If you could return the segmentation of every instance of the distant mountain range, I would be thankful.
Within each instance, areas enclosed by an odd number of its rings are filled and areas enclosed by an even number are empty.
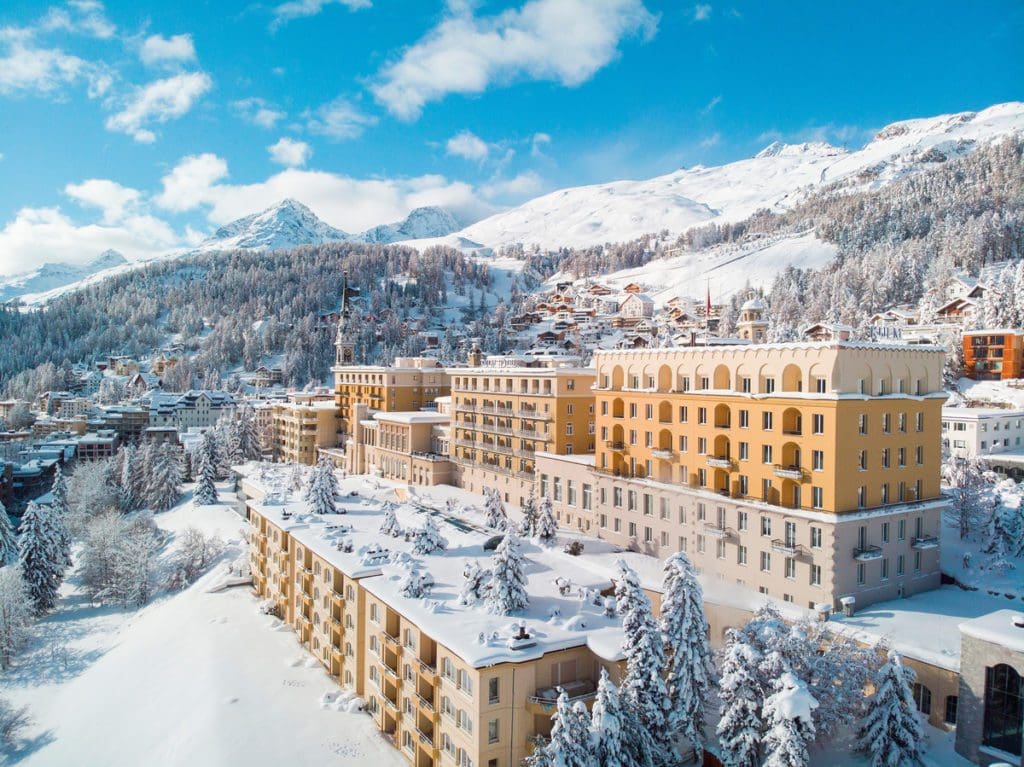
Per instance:
[[[125,265],[129,262],[116,250],[106,250],[91,262],[83,265],[76,265],[65,263],[45,263],[34,271],[8,278],[0,282],[0,303],[25,294],[42,293],[80,281],[102,271]]]
[[[294,199],[286,199],[271,208],[239,219],[220,228],[196,249],[202,252],[236,249],[257,250],[285,249],[307,244],[320,244],[330,242],[344,242],[386,244],[402,240],[439,237],[456,231],[463,226],[449,211],[436,207],[422,207],[413,210],[403,221],[379,225],[358,234],[350,234],[326,224],[304,204]]]
[[[965,154],[1005,135],[1024,132],[1024,102],[1009,102],[983,110],[896,122],[882,129],[864,147],[852,151],[823,142],[788,144],[774,142],[751,158],[719,166],[695,166],[647,180],[625,180],[558,190],[484,219],[446,237],[413,244],[419,246],[446,244],[463,249],[474,246],[492,248],[516,244],[552,249],[569,246],[581,247],[632,240],[645,234],[667,230],[674,236],[700,224],[743,220],[759,209],[784,210],[810,192],[836,182],[840,193],[859,188],[875,188]]]

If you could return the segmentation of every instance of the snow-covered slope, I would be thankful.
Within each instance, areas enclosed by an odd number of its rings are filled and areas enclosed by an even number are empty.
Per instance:
[[[54,290],[80,281],[94,274],[126,264],[127,262],[123,255],[113,250],[106,250],[91,262],[80,266],[66,263],[46,263],[34,271],[12,277],[0,282],[0,303],[28,293],[39,293]]]
[[[210,237],[201,243],[196,250],[201,252],[208,251],[240,249],[270,250],[288,248],[306,244],[319,244],[335,241],[346,241],[351,239],[350,235],[323,222],[305,205],[293,199],[285,199],[276,205],[261,212],[243,217],[220,228]]]
[[[850,151],[819,142],[790,145],[775,143],[748,159],[713,167],[697,166],[647,180],[615,182],[560,190],[535,199],[508,211],[496,214],[441,240],[456,245],[458,238],[492,248],[514,243],[537,244],[543,247],[581,246],[624,241],[666,229],[675,234],[708,221],[739,221],[761,208],[785,209],[818,186],[844,181],[846,188],[872,188],[971,151],[976,146],[1010,134],[1024,132],[1024,102],[1010,102],[979,111],[904,121],[888,125],[860,150]]]

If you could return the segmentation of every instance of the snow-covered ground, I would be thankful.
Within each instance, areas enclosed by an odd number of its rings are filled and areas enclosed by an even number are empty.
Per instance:
[[[958,383],[958,391],[968,401],[991,403],[1016,408],[1024,409],[1024,385],[1014,387],[1003,381],[977,381],[965,378],[961,378]]]
[[[14,668],[0,678],[0,692],[17,703],[30,705],[35,721],[23,750],[11,760],[29,767],[176,765],[199,767],[244,764],[252,767],[373,765],[377,767],[406,764],[397,752],[383,740],[366,714],[340,712],[320,705],[322,696],[340,689],[295,640],[293,632],[276,619],[258,613],[256,601],[247,586],[207,593],[224,575],[222,563],[182,593],[161,596],[138,611],[93,606],[76,590],[73,578],[65,588],[59,609],[42,621],[32,646],[16,660]],[[189,502],[157,517],[158,526],[173,532],[193,525],[228,542],[227,558],[241,552],[243,520],[227,506],[195,507]]]

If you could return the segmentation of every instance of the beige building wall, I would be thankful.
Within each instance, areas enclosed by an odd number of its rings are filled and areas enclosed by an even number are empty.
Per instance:
[[[345,438],[350,434],[354,417],[353,409],[356,404],[363,404],[372,410],[384,412],[407,411],[417,411],[433,403],[436,398],[450,394],[450,383],[448,373],[433,358],[395,358],[393,366],[335,366],[332,370],[335,376],[335,399],[338,411],[340,436]],[[343,438],[338,442],[345,443]]]
[[[338,417],[333,402],[314,402],[307,404],[290,402],[274,404],[273,409],[274,449],[277,460],[283,462],[294,462],[309,465],[315,464],[318,457],[318,448],[335,446],[337,437],[338,425]]]

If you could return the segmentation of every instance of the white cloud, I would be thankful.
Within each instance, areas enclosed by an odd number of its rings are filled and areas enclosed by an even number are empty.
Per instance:
[[[720,143],[721,139],[721,135],[717,132],[706,137],[699,142],[700,147],[706,149],[712,148]]]
[[[116,29],[115,25],[106,18],[103,4],[94,0],[71,0],[65,8],[51,8],[39,24],[39,28],[43,31],[62,31],[88,35],[101,39],[108,39],[114,36]]]
[[[107,249],[115,249],[131,260],[154,257],[182,244],[179,238],[165,222],[148,215],[130,216],[116,226],[95,224],[77,225],[57,208],[23,208],[16,214],[15,218],[0,229],[0,274],[17,274],[30,270],[46,262],[86,263]]]
[[[273,128],[276,123],[287,116],[285,112],[280,110],[274,105],[261,98],[253,97],[232,102],[231,106],[244,120],[262,128],[269,129]]]
[[[155,197],[155,201],[159,206],[172,211],[179,212],[194,209],[207,200],[202,196],[218,181],[228,175],[228,167],[226,161],[211,153],[184,157],[170,172],[162,178],[163,191]]]
[[[276,6],[273,10],[274,19],[271,23],[271,29],[275,29],[294,19],[318,15],[326,5],[342,5],[353,11],[371,6],[371,0],[291,0]]]
[[[543,148],[551,143],[551,136],[548,134],[543,132],[539,132],[534,134],[531,140],[531,156],[536,157],[534,158],[546,157],[544,153]]]
[[[162,179],[164,191],[155,198],[158,205],[177,212],[205,209],[208,220],[218,226],[254,212],[265,209],[286,198],[294,198],[302,201],[327,222],[346,231],[357,232],[378,224],[403,219],[415,206],[436,205],[448,208],[461,218],[474,220],[495,211],[494,206],[480,200],[472,185],[436,175],[394,179],[359,179],[323,171],[288,168],[260,182],[248,184],[222,183],[228,172],[227,164],[215,155],[205,154],[185,158]]]
[[[490,152],[490,145],[468,130],[463,130],[446,141],[446,154],[474,161],[481,162],[487,158]]]
[[[163,123],[183,116],[212,86],[212,79],[205,72],[191,72],[157,80],[135,90],[121,111],[109,117],[106,122],[107,129],[128,134],[137,142],[148,143],[155,141],[156,135],[146,126],[152,123]]]
[[[157,35],[149,36],[143,43],[139,53],[141,61],[147,65],[171,63],[180,63],[194,61],[197,55],[191,34],[179,34],[168,37]]]
[[[697,22],[708,20],[711,16],[712,12],[712,6],[709,4],[698,4],[694,7],[693,20]]]
[[[0,94],[10,94],[20,92],[35,94],[53,94],[80,79],[88,81],[90,98],[103,95],[109,87],[112,79],[106,69],[56,48],[38,48],[21,39],[15,38],[4,55],[0,55]]]
[[[720,94],[713,97],[701,111],[702,115],[707,115],[711,113],[721,102],[723,98]]]
[[[506,84],[520,80],[553,80],[571,88],[585,82],[617,56],[619,42],[628,35],[641,34],[647,39],[655,33],[658,19],[645,8],[641,0],[529,0],[521,7],[487,17],[474,17],[470,4],[449,5],[449,16],[415,44],[405,49],[399,59],[384,67],[372,89],[377,100],[400,119],[416,119],[426,104],[441,99],[450,93],[474,94],[484,92],[489,86]]]
[[[78,184],[69,184],[65,186],[64,192],[82,205],[99,208],[103,213],[102,222],[108,225],[116,224],[124,220],[136,210],[141,197],[140,191],[107,179],[89,179]]]
[[[306,113],[308,131],[336,140],[353,139],[359,137],[367,127],[377,123],[377,118],[364,114],[346,99],[339,97],[328,103],[321,106],[313,113]]]
[[[511,178],[505,179],[496,179],[484,185],[481,189],[483,196],[490,200],[495,200],[519,202],[526,198],[534,196],[544,188],[544,180],[535,171],[525,171]]]
[[[268,151],[273,162],[290,167],[304,166],[312,155],[312,149],[307,143],[286,137],[282,137],[274,144],[268,147]]]

